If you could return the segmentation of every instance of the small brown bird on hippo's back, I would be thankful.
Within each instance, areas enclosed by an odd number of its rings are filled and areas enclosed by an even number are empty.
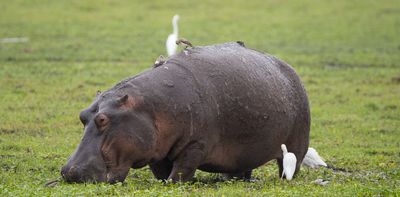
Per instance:
[[[185,47],[185,49],[189,47],[193,47],[192,43],[187,40],[183,38],[181,38],[177,40],[176,43],[178,45],[179,45],[183,44]]]

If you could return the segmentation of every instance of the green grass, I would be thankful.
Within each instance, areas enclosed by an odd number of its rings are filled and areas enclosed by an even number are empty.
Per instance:
[[[343,196],[400,195],[400,2],[387,0],[377,1],[368,0],[310,1],[281,0],[233,1],[147,1],[47,1],[43,0],[27,1],[18,0],[12,1],[0,0],[0,38],[11,37],[29,37],[30,41],[26,43],[0,43],[0,196],[96,195],[207,196]],[[276,163],[271,162],[255,170],[256,182],[229,181],[217,182],[219,175],[197,171],[195,183],[165,185],[153,178],[149,169],[132,170],[125,183],[112,185],[106,184],[67,184],[63,182],[52,188],[43,187],[46,182],[59,177],[59,170],[76,147],[82,135],[82,127],[78,118],[79,112],[91,103],[98,89],[103,90],[110,88],[121,79],[134,75],[149,67],[160,54],[165,54],[164,40],[172,30],[170,19],[176,13],[181,14],[180,36],[189,39],[194,45],[203,45],[240,40],[244,41],[248,47],[273,54],[291,64],[299,73],[308,91],[312,114],[311,143],[330,164],[351,170],[351,173],[340,173],[325,169],[313,170],[302,169],[298,177],[289,182],[278,179]],[[311,183],[318,178],[323,178],[332,181],[324,187]]]

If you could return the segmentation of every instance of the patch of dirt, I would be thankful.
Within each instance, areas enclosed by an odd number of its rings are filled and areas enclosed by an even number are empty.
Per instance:
[[[400,76],[396,76],[391,78],[391,82],[396,84],[400,84]]]
[[[103,82],[99,82],[86,80],[85,83],[86,84],[92,86],[103,86],[107,84]]]
[[[353,63],[349,63],[331,62],[324,62],[323,65],[327,66],[325,67],[340,68],[392,68],[397,66],[398,65],[390,64],[371,64]]]
[[[397,154],[393,152],[380,151],[376,151],[374,150],[372,151],[367,151],[366,153],[370,155],[377,155],[390,156],[394,156]]]
[[[0,146],[0,150],[11,151],[20,151],[22,148],[20,146],[12,145],[3,145],[5,146]]]
[[[43,137],[45,136],[45,132],[43,130],[37,129],[32,129],[20,128],[12,129],[0,128],[0,135],[3,134],[8,134],[23,135],[27,135],[31,136],[36,137],[38,136]]]
[[[31,48],[25,48],[22,50],[26,53],[29,53],[33,52],[33,49]]]
[[[395,105],[387,105],[383,108],[386,110],[396,110],[397,108],[397,106]]]
[[[16,130],[12,129],[6,129],[0,128],[0,134],[11,134],[16,133]]]
[[[14,158],[17,156],[13,155],[0,155],[0,158]]]

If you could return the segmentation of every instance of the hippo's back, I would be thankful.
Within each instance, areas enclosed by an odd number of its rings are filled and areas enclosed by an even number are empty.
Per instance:
[[[248,151],[260,151],[269,157],[258,157],[260,163],[281,155],[280,144],[285,143],[292,149],[298,149],[299,160],[302,160],[308,146],[310,119],[309,107],[306,93],[298,76],[290,66],[275,57],[247,48],[237,43],[226,43],[224,44],[201,47],[189,49],[171,58],[168,62],[186,70],[194,78],[195,85],[200,87],[199,91],[204,101],[210,108],[209,114],[218,126],[220,141],[247,149],[241,154],[248,155]],[[258,159],[252,155],[251,159]]]

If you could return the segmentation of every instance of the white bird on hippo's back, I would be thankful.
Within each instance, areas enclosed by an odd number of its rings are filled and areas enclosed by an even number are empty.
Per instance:
[[[168,36],[166,43],[166,45],[168,56],[174,55],[176,53],[177,47],[176,42],[178,38],[178,25],[179,15],[174,15],[173,19],[172,20],[173,29],[173,33]]]
[[[283,166],[282,179],[284,175],[287,180],[291,180],[292,179],[296,169],[296,165],[297,161],[295,154],[291,152],[288,152],[288,151],[285,144],[282,144],[281,147],[283,154]]]

